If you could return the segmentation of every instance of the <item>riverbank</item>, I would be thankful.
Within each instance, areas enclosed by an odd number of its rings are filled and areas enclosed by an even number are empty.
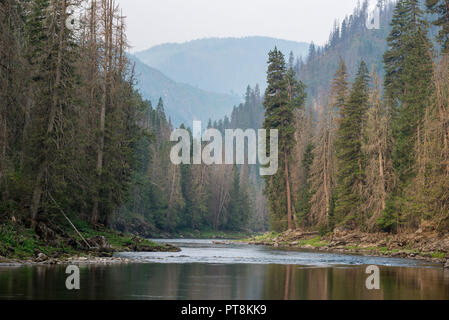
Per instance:
[[[442,235],[432,231],[427,231],[420,229],[414,233],[393,234],[383,233],[365,233],[358,231],[340,230],[336,230],[332,233],[326,235],[320,236],[318,232],[307,232],[299,230],[290,230],[283,233],[267,233],[243,241],[249,244],[270,246],[278,248],[300,249],[313,250],[325,252],[355,254],[374,256],[382,256],[425,260],[430,262],[445,263],[449,268],[449,234]]]
[[[32,228],[20,223],[9,222],[0,224],[0,265],[30,264],[103,263],[127,263],[129,259],[113,258],[113,252],[177,252],[181,249],[169,244],[161,244],[130,234],[125,234],[100,226],[94,227],[82,221],[75,221],[82,238],[73,230],[63,226],[57,228],[53,225],[47,224],[41,222]]]

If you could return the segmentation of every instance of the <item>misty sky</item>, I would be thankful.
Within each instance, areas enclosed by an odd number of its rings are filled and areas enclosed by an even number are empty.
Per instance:
[[[170,42],[183,42],[206,37],[238,37],[260,35],[297,41],[314,42],[318,44],[324,44],[327,40],[333,25],[333,21],[337,18],[341,21],[345,16],[351,14],[357,4],[358,0],[117,0],[122,8],[124,14],[127,18],[128,40],[133,47],[130,51],[137,51],[146,49],[158,44]]]

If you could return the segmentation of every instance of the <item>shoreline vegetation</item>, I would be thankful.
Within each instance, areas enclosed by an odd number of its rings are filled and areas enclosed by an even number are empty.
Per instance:
[[[159,243],[138,235],[114,230],[101,225],[93,225],[83,220],[72,216],[73,227],[61,219],[55,219],[51,221],[42,221],[33,226],[30,221],[9,221],[0,223],[0,266],[25,265],[84,264],[108,264],[138,262],[137,260],[115,257],[114,252],[180,252],[179,248],[171,244]],[[250,237],[255,233],[243,232],[232,232],[209,230],[185,230],[177,233],[156,233],[152,235],[152,239],[166,239],[170,238],[183,239],[220,239],[235,240]]]
[[[299,230],[290,230],[280,233],[270,232],[240,241],[253,245],[263,245],[281,249],[310,250],[332,253],[353,254],[357,254],[369,256],[380,256],[413,259],[445,264],[445,268],[449,268],[449,234],[441,234],[429,229],[421,228],[415,232],[395,234],[387,233],[367,233],[359,231],[346,230],[337,228],[334,232],[322,235],[318,232],[310,232]]]
[[[83,240],[71,229],[66,226],[58,227],[50,226],[46,223],[40,222],[33,228],[16,223],[5,223],[0,226],[0,265],[42,264],[89,263],[111,263],[130,262],[130,259],[117,258],[113,256],[114,252],[177,252],[181,249],[169,244],[162,244],[131,234],[127,234],[101,226],[92,226],[78,219],[75,223],[83,236]]]
[[[33,229],[21,224],[10,222],[0,225],[0,266],[37,265],[96,264],[141,263],[142,261],[114,256],[114,252],[178,252],[182,249],[170,244],[158,243],[132,234],[119,232],[102,226],[94,226],[77,219],[75,223],[89,245],[85,245],[80,237],[71,229],[67,226],[63,226],[56,231],[52,230],[47,224],[41,222]],[[159,234],[152,237],[163,239],[214,239],[216,244],[228,244],[234,242],[242,242],[251,245],[259,245],[288,250],[308,250],[320,252],[415,259],[444,265],[449,269],[449,234],[443,234],[436,232],[430,225],[421,227],[416,232],[394,234],[390,233],[367,233],[355,230],[346,230],[342,228],[336,228],[332,233],[322,234],[318,231],[290,230],[281,233],[271,232],[260,234],[237,232],[187,230],[174,234]]]

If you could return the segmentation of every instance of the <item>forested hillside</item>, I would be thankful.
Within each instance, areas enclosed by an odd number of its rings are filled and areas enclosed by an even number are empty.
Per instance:
[[[136,89],[136,79],[133,66],[128,58],[124,18],[110,0],[93,1],[87,10],[81,30],[72,30],[66,26],[66,10],[69,5],[76,5],[75,1],[38,0],[33,2],[9,0],[1,5],[1,88],[1,151],[0,166],[1,221],[17,223],[34,229],[39,236],[54,238],[63,223],[65,214],[78,225],[84,221],[94,226],[101,225],[114,226],[121,231],[131,231],[149,236],[163,232],[177,232],[185,230],[222,230],[235,231],[253,229],[264,230],[266,226],[263,212],[258,216],[252,213],[262,210],[249,203],[249,193],[257,194],[262,198],[261,189],[256,189],[241,172],[249,169],[232,166],[175,166],[170,162],[169,154],[172,144],[169,139],[173,126],[165,112],[163,98],[153,107],[150,101],[144,101]],[[234,109],[233,118],[220,126],[240,125],[238,113],[245,109],[260,107],[259,91],[248,90],[245,103]]]
[[[141,52],[137,52],[136,56],[148,65],[157,69],[176,81],[190,84],[204,90],[241,96],[247,84],[259,84],[262,90],[265,90],[265,74],[266,56],[269,50],[277,46],[285,55],[292,51],[297,57],[307,55],[308,43],[290,41],[265,37],[245,37],[243,38],[216,38],[195,40],[185,43],[160,45]]]
[[[66,26],[66,13],[68,5],[76,5],[76,1],[17,1],[9,0],[1,4],[1,88],[1,129],[0,186],[2,219],[21,219],[32,225],[52,219],[60,207],[94,223],[107,223],[115,210],[125,202],[128,196],[131,176],[136,165],[135,158],[136,144],[147,136],[140,123],[148,106],[134,88],[134,77],[125,54],[127,47],[124,21],[110,0],[94,1],[85,16],[86,22],[81,30],[73,31]]]
[[[294,67],[300,78],[307,86],[309,102],[319,97],[321,93],[330,91],[331,81],[338,67],[341,57],[346,63],[350,80],[354,80],[361,58],[365,61],[368,66],[377,65],[379,69],[379,75],[383,76],[383,55],[387,48],[387,38],[391,29],[390,22],[392,17],[394,6],[394,2],[390,1],[382,1],[380,9],[380,29],[367,29],[366,24],[368,13],[368,6],[367,2],[363,2],[356,7],[351,15],[347,17],[341,22],[335,22],[334,27],[329,36],[329,40],[327,44],[321,47],[313,44],[309,47],[309,52],[305,60],[297,59]]]
[[[279,130],[290,140],[294,131],[299,138],[295,139],[296,150],[289,148],[291,164],[284,169],[301,172],[297,178],[278,173],[279,184],[286,183],[287,187],[268,200],[273,229],[280,231],[295,227],[325,231],[341,228],[374,231],[399,232],[409,230],[416,230],[422,226],[445,233],[449,229],[448,174],[448,138],[448,58],[447,54],[448,16],[447,4],[443,1],[432,1],[400,0],[394,3],[381,2],[383,21],[391,15],[391,23],[386,37],[386,27],[380,30],[363,30],[366,4],[356,10],[354,15],[335,27],[328,45],[317,50],[312,45],[308,62],[298,64],[297,75],[309,88],[308,92],[317,115],[304,111],[288,101],[290,71],[286,65],[285,58],[275,50],[271,52],[269,76],[276,72],[280,75],[271,85],[280,93],[278,100],[272,100],[271,91],[267,89],[265,103],[265,121],[271,117],[273,107],[278,112],[292,112],[296,110],[298,120],[294,126],[288,121]],[[431,26],[437,30],[438,37],[433,40],[428,32]],[[326,84],[328,72],[334,72],[332,79]],[[385,51],[381,51],[384,40],[386,44]],[[289,208],[288,202],[294,202],[293,208]],[[289,193],[289,184],[294,193]]]
[[[405,232],[426,225],[443,233],[449,229],[449,80],[448,53],[449,15],[445,1],[429,0],[425,3],[415,0],[381,1],[381,30],[366,30],[367,3],[360,5],[349,18],[335,25],[328,44],[323,47],[311,46],[306,60],[296,59],[293,52],[287,58],[277,46],[265,54],[266,90],[261,92],[262,85],[247,86],[243,102],[237,105],[228,95],[212,94],[176,83],[127,55],[126,23],[112,0],[91,1],[79,30],[66,27],[67,7],[78,1],[37,0],[33,1],[7,0],[0,4],[0,221],[5,225],[23,226],[44,238],[54,239],[69,218],[77,224],[97,228],[106,226],[146,236],[214,231],[281,231],[298,228],[325,233],[341,228],[366,231]],[[219,129],[279,129],[279,171],[273,176],[260,178],[257,165],[174,165],[170,160],[170,133],[182,122],[185,129],[193,118],[204,120],[203,127]],[[171,88],[161,97],[157,96],[167,87]],[[139,79],[135,73],[144,71]]]
[[[268,228],[263,190],[256,166],[214,165],[173,165],[170,160],[170,151],[173,144],[169,138],[174,127],[167,121],[162,99],[155,109],[150,109],[144,121],[144,127],[148,129],[154,138],[152,141],[142,141],[137,147],[138,169],[133,176],[130,201],[117,212],[113,224],[117,229],[149,236],[162,233],[188,233],[217,230],[230,232],[245,231],[262,231]],[[241,128],[260,128],[262,120],[260,89],[256,85],[255,89],[248,87],[245,102],[234,108],[231,118],[226,117],[222,120],[207,123],[208,128],[214,127],[224,133],[224,129]]]
[[[134,66],[134,70],[136,79],[136,86],[144,99],[149,99],[155,106],[161,96],[164,101],[165,110],[175,126],[179,126],[183,123],[187,124],[191,124],[193,120],[200,120],[205,123],[210,118],[224,118],[225,115],[230,115],[233,106],[239,104],[242,100],[241,95],[232,95],[205,91],[188,84],[175,82],[167,77],[159,71],[145,64],[133,55],[129,55],[130,63]]]

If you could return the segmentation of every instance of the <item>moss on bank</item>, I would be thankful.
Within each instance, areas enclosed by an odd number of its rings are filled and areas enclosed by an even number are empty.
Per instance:
[[[36,233],[32,230],[17,224],[8,223],[0,225],[0,256],[12,259],[26,259],[32,257],[40,252],[48,256],[51,256],[67,254],[67,255],[77,253],[73,248],[62,243],[57,246],[52,246],[39,239]]]
[[[61,234],[55,240],[49,241],[45,241],[38,235],[34,229],[26,227],[17,223],[8,222],[0,224],[0,258],[24,260],[33,260],[40,252],[49,257],[56,258],[70,257],[76,255],[97,255],[102,253],[87,248],[83,246],[83,242],[74,230],[62,225],[60,230]],[[110,246],[110,252],[121,251],[177,251],[178,249],[170,245],[156,243],[152,241],[134,236],[129,234],[124,234],[102,227],[95,230],[87,223],[81,220],[73,222],[84,238],[88,239],[96,237],[103,237]]]

